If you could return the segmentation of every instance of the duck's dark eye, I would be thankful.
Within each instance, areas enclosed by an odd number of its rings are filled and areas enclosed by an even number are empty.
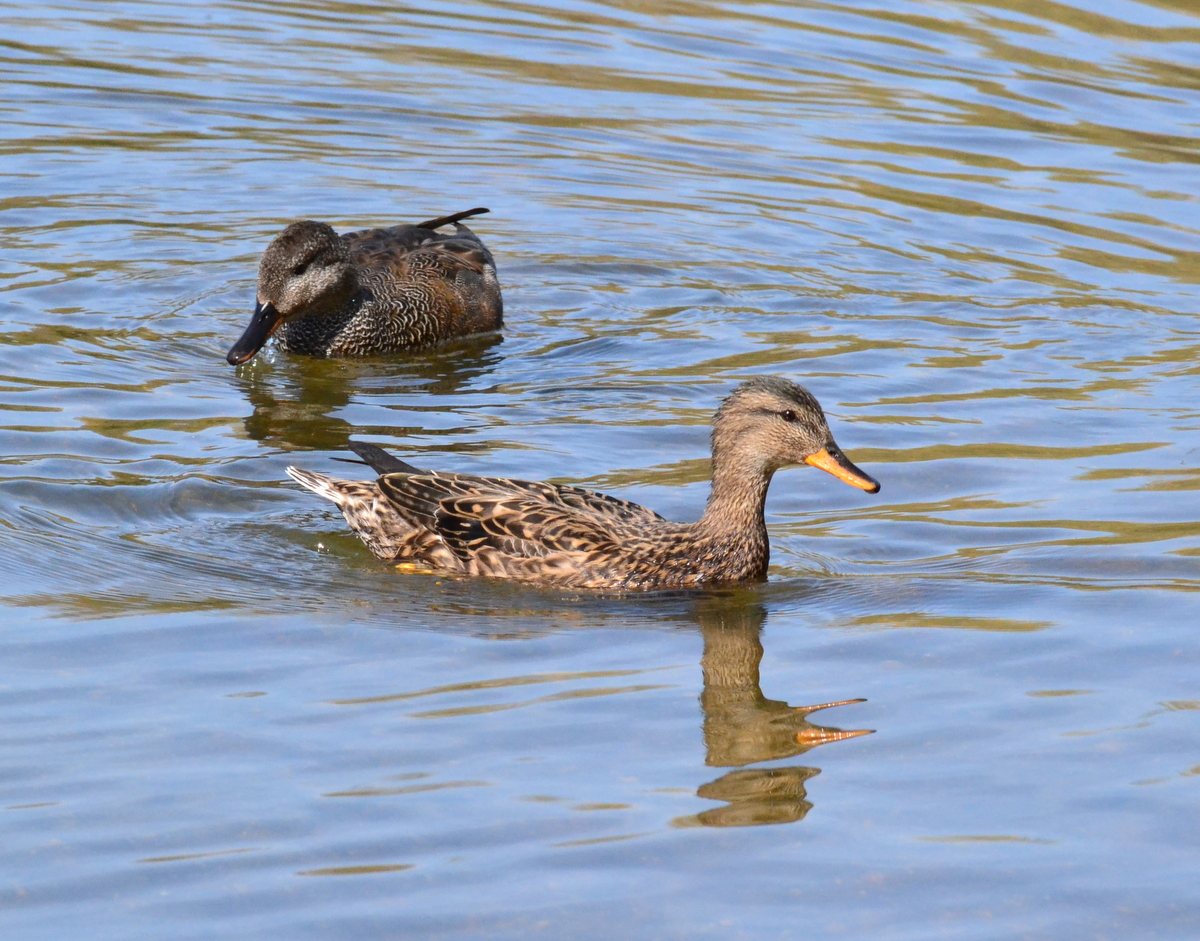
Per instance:
[[[298,276],[302,276],[308,268],[309,262],[302,262],[294,267],[292,270],[293,275]]]
[[[786,410],[781,413],[783,420],[790,423],[795,423],[798,419],[797,414],[791,410]]]

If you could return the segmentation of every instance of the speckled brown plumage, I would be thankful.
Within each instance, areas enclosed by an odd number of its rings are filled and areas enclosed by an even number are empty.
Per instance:
[[[290,224],[267,248],[260,263],[255,311],[250,325],[226,357],[232,364],[248,361],[274,333],[284,350],[316,356],[347,357],[382,354],[428,345],[446,339],[498,329],[502,322],[502,299],[493,257],[477,236],[459,220],[488,210],[478,208],[421,223],[347,233],[340,236],[327,224],[310,220]],[[440,234],[435,229],[454,224],[455,234]]]
[[[575,588],[632,591],[726,585],[765,579],[770,548],[762,509],[773,472],[790,464],[807,463],[818,466],[863,489],[876,493],[880,486],[846,459],[833,441],[820,405],[805,389],[781,377],[759,377],[742,384],[721,404],[713,423],[713,488],[703,517],[695,523],[674,523],[639,505],[591,491],[557,484],[418,470],[371,445],[352,443],[351,447],[381,474],[375,482],[345,481],[291,467],[287,473],[305,487],[337,504],[352,528],[378,557],[446,574],[497,577]]]

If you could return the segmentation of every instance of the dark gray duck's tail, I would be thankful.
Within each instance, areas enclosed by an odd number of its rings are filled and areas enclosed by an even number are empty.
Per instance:
[[[414,474],[419,475],[426,473],[403,461],[379,447],[371,443],[356,441],[348,441],[348,447],[356,453],[369,466],[380,475],[395,473]]]
[[[490,212],[488,208],[479,207],[468,210],[437,218],[417,224],[417,228],[434,229],[443,226],[457,223],[461,220],[477,215]]]

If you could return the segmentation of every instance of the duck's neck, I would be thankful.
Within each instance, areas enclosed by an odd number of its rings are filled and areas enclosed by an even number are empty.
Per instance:
[[[723,553],[722,568],[728,568],[730,579],[764,577],[769,557],[769,546],[764,517],[764,505],[773,470],[745,456],[715,453],[713,461],[712,490],[703,516],[696,525],[697,531],[715,542]]]
[[[701,523],[714,527],[742,530],[751,527],[764,527],[764,510],[766,494],[774,471],[752,458],[741,455],[724,455],[717,453],[713,459],[712,488]]]

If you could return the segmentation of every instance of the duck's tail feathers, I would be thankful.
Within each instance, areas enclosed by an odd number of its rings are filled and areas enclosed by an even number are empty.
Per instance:
[[[381,492],[375,481],[347,481],[289,466],[286,473],[303,487],[336,504],[354,532],[377,557],[387,560],[395,559],[411,542],[416,532],[413,523],[403,517]]]
[[[340,480],[323,474],[308,471],[292,466],[286,467],[286,473],[303,487],[330,501],[342,507],[349,496],[348,486],[354,482]]]
[[[417,228],[434,229],[439,227],[456,223],[463,219],[490,212],[488,208],[479,207],[441,217],[417,224]]]
[[[361,457],[365,463],[380,475],[394,473],[414,474],[419,475],[425,473],[412,465],[407,463],[375,445],[366,442],[348,441],[348,447]]]

